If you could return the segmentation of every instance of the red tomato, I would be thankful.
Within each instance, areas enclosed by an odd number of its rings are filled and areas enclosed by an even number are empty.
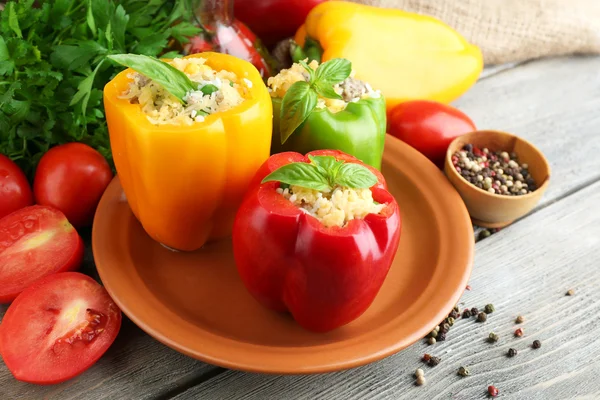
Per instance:
[[[6,365],[16,379],[21,381],[39,384],[52,384],[62,382],[82,373],[90,367],[103,355],[113,342],[117,335],[121,325],[121,312],[109,296],[105,289],[90,277],[76,272],[65,272],[46,277],[26,289],[9,307],[0,326],[0,353]]]
[[[432,101],[419,100],[402,103],[391,110],[388,116],[389,127],[388,132],[392,135],[408,144],[419,151],[441,168],[443,164],[447,149],[453,139],[466,133],[476,130],[475,123],[465,114],[452,106]]]
[[[0,303],[6,303],[14,300],[19,293],[38,280],[48,275],[58,272],[76,270],[82,262],[84,246],[82,240],[77,232],[61,212],[50,207],[37,205],[24,208],[0,219]]]
[[[28,181],[25,175],[21,170],[14,162],[4,155],[0,154],[0,218],[1,218],[19,209],[33,204],[33,195]]]
[[[283,39],[293,36],[298,28],[303,24],[308,14],[317,4],[321,3],[326,0],[263,0],[259,1],[253,0],[236,0],[234,4],[234,15],[248,26],[267,46],[271,46]]]
[[[51,148],[41,159],[37,168],[33,188],[37,204],[53,206],[63,212],[71,223],[76,227],[91,226],[96,208],[104,191],[112,179],[113,175],[109,165],[102,155],[91,147],[81,143],[69,143]]]

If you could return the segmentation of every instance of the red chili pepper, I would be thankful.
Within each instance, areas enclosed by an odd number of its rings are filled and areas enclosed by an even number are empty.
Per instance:
[[[401,224],[399,208],[394,198],[387,190],[385,180],[379,171],[342,152],[330,150],[320,150],[303,155],[292,152],[279,153],[270,157],[258,171],[236,216],[233,232],[233,244],[235,261],[242,280],[249,291],[262,305],[277,311],[289,311],[297,322],[306,329],[318,332],[325,332],[349,323],[361,315],[371,304],[384,281],[396,252],[399,240]],[[309,162],[308,155],[319,156],[333,156],[338,160],[360,164],[370,169],[378,177],[378,183],[371,188],[374,200],[387,206],[378,214],[369,214],[363,219],[354,219],[342,227],[327,227],[315,218],[304,212],[278,193],[279,182],[260,183],[266,176],[280,167],[295,162]]]

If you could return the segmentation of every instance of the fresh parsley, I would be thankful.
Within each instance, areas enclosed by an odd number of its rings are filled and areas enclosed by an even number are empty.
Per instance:
[[[123,68],[120,64],[106,61],[108,55],[135,53],[155,57],[160,56],[171,57],[178,53],[162,54],[185,42],[202,30],[187,21],[194,21],[190,0],[49,0],[38,2],[31,0],[8,1],[0,14],[0,153],[8,155],[31,177],[39,159],[51,146],[72,141],[85,142],[98,150],[110,161],[110,149],[102,99],[102,87]]]
[[[333,86],[345,80],[350,74],[352,69],[351,64],[347,59],[337,58],[320,64],[318,68],[314,70],[304,61],[300,60],[299,63],[309,72],[309,82],[299,81],[290,86],[283,98],[280,110],[280,130],[281,144],[285,143],[298,127],[306,120],[316,107],[319,95],[326,98],[338,99],[342,98],[334,91]]]
[[[332,156],[309,156],[309,163],[303,162],[297,162],[288,164],[281,167],[274,171],[262,180],[262,183],[273,181],[277,181],[286,185],[293,185],[324,192],[331,192],[336,186],[340,186],[354,189],[369,188],[377,183],[377,177],[366,167],[362,165],[354,163],[347,163],[337,160]]]

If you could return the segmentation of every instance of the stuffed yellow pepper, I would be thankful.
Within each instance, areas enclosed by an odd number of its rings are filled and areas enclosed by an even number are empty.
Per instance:
[[[249,63],[229,55],[214,53],[202,53],[165,61],[133,54],[108,56],[114,61],[128,67],[104,87],[104,103],[114,161],[120,181],[132,211],[147,233],[155,240],[174,249],[188,251],[198,249],[210,240],[228,236],[231,232],[234,217],[245,191],[257,169],[269,156],[272,132],[272,106],[269,94],[256,68]]]

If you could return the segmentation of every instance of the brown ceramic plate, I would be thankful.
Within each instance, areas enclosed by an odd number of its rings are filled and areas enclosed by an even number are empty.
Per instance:
[[[259,305],[247,292],[237,274],[230,240],[213,243],[194,253],[174,253],[150,239],[130,211],[117,177],[108,187],[97,210],[93,230],[93,251],[99,274],[110,295],[130,319],[154,338],[183,353],[206,362],[233,369],[280,374],[328,372],[362,365],[393,354],[422,338],[447,315],[464,291],[471,270],[474,247],[473,231],[467,211],[460,197],[441,172],[419,153],[396,139],[387,136],[383,170],[391,192],[400,204],[403,222],[399,249],[384,285],[370,308],[358,319],[346,326],[325,334],[317,334],[302,330],[289,315],[272,312]]]

